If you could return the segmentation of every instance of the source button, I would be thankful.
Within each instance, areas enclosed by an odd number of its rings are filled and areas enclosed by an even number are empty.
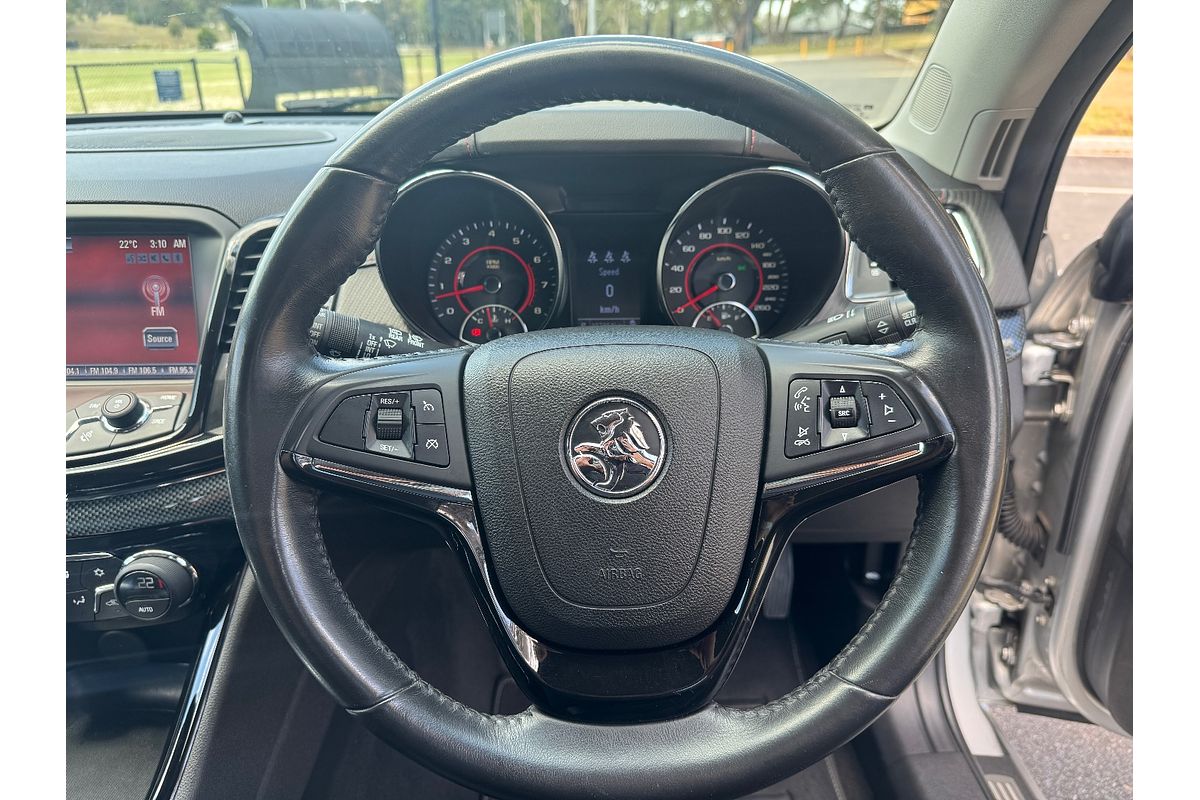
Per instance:
[[[179,345],[178,330],[172,327],[149,327],[142,330],[144,347],[151,350],[164,349],[176,349]]]

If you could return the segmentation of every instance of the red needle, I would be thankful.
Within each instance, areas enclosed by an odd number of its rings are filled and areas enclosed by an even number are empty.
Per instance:
[[[698,304],[699,301],[712,294],[720,289],[719,285],[715,284],[714,285],[697,296],[688,302],[682,305],[676,309],[675,313],[682,313],[685,308]]]
[[[494,323],[491,310],[489,305],[488,307],[485,307],[485,312],[488,320],[489,328],[494,327]]]
[[[721,327],[721,320],[715,315],[710,306],[710,308],[705,309],[709,317],[714,323],[718,329]]]
[[[482,284],[470,287],[458,289],[435,296],[434,300],[438,300],[450,297],[454,297],[472,293],[484,290],[484,286]]]

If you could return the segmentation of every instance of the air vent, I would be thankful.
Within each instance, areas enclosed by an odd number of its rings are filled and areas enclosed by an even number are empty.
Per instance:
[[[914,97],[909,116],[912,123],[917,127],[928,132],[934,132],[941,122],[949,103],[952,87],[951,75],[943,68],[936,64],[930,66],[923,75]]]
[[[220,353],[228,353],[231,347],[233,334],[252,279],[269,241],[278,224],[272,224],[248,235],[233,254],[235,260],[221,334],[220,345]]]
[[[980,178],[992,180],[1002,180],[1007,174],[1017,147],[1021,140],[1027,121],[1023,118],[1006,118],[999,123],[984,157],[980,171]]]

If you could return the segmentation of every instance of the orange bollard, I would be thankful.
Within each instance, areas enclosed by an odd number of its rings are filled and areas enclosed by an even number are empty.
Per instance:
[[[862,36],[856,36],[854,42],[854,56],[862,56],[864,52],[864,41]]]
[[[833,36],[829,36],[827,44],[827,53],[829,57],[833,57],[835,53],[836,45],[836,40]]]
[[[804,59],[808,57],[809,42],[808,37],[803,37],[800,41],[800,57]]]

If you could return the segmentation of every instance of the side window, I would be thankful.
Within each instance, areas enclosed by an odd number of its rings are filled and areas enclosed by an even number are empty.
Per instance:
[[[1059,272],[1065,269],[1078,254],[1100,236],[1115,213],[1132,194],[1133,166],[1132,138],[1133,130],[1133,50],[1129,51],[1110,75],[1093,100],[1077,130],[1060,173],[1048,213],[1047,230],[1053,246]]]

